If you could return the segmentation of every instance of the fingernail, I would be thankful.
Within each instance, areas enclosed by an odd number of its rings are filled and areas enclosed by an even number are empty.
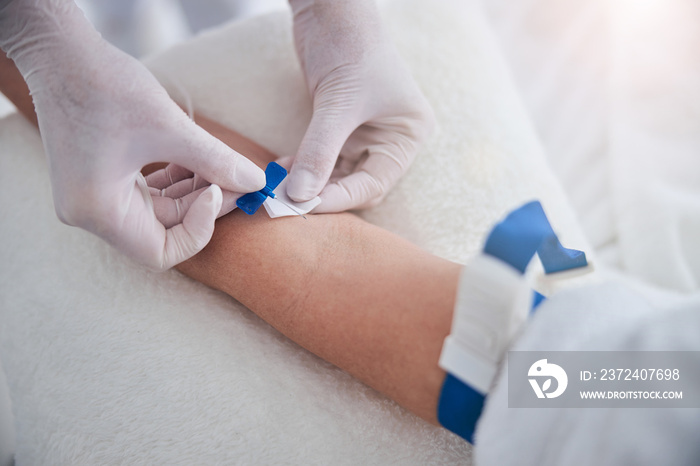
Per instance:
[[[234,180],[240,190],[239,192],[246,192],[244,193],[258,191],[264,188],[266,184],[266,179],[264,171],[262,170],[249,160],[245,158],[241,158],[236,168],[234,175]]]
[[[316,189],[317,177],[311,172],[305,169],[292,170],[287,186],[287,195],[293,200],[297,202],[302,202],[307,201],[315,197],[318,193]]]

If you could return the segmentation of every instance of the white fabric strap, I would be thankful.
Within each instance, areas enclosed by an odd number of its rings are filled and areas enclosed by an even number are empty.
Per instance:
[[[444,370],[481,393],[486,394],[490,387],[492,381],[496,374],[496,366],[490,363],[462,348],[456,340],[452,336],[448,336],[445,340],[438,365]]]
[[[439,362],[440,367],[470,386],[483,393],[487,392],[497,372],[497,365],[513,336],[521,327],[528,315],[532,302],[532,292],[525,278],[512,267],[498,259],[481,253],[464,266],[461,274],[453,320],[452,333],[445,340]]]

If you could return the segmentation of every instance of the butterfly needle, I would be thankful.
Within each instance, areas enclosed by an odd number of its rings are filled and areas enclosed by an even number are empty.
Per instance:
[[[264,203],[269,198],[275,199],[298,215],[307,220],[304,214],[296,208],[277,198],[274,191],[280,184],[287,175],[287,171],[281,166],[274,162],[270,162],[265,169],[266,183],[265,187],[258,191],[242,195],[236,202],[236,205],[244,212],[249,215],[253,215]]]

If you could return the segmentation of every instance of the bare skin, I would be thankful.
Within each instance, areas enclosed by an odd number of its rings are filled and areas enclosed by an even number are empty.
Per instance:
[[[295,217],[270,220],[263,211],[251,217],[235,210],[217,223],[213,239],[203,252],[177,267],[184,273],[235,298],[292,340],[321,357],[335,364],[430,422],[436,423],[437,400],[445,374],[437,364],[443,340],[449,333],[460,266],[431,255],[391,233],[369,224],[350,214],[308,216],[308,221]]]
[[[262,210],[251,217],[237,210],[218,220],[212,240],[201,253],[176,267],[183,273],[207,285],[231,295],[282,333],[303,347],[343,369],[429,422],[435,424],[438,399],[445,373],[437,365],[444,338],[449,334],[460,266],[436,257],[395,235],[365,222],[352,214],[307,215],[308,221],[295,216],[271,220]],[[205,118],[197,117],[197,123],[219,139],[263,167],[276,157],[263,148],[233,131]],[[34,114],[30,99],[8,92],[8,96],[29,119]],[[2,80],[0,90],[4,93],[18,84]],[[161,167],[151,166],[143,171],[151,172]]]

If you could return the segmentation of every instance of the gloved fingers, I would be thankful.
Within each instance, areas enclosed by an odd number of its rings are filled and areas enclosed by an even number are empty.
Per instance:
[[[341,156],[338,161],[335,168],[332,173],[331,180],[336,180],[352,174],[357,166],[362,163],[364,159],[355,160],[347,158]]]
[[[312,211],[315,213],[331,213],[342,212],[348,210],[361,208],[371,200],[383,197],[386,190],[382,184],[370,174],[364,171],[359,171],[328,185],[319,196],[323,202]]]
[[[223,198],[221,207],[217,218],[219,218],[231,212],[237,208],[236,201],[245,193],[238,193],[226,190],[222,190]]]
[[[196,181],[194,177],[190,177],[165,188],[159,189],[149,186],[149,193],[154,199],[159,197],[168,198],[181,198],[205,186],[197,186],[195,182]]]
[[[202,187],[206,187],[212,184],[198,174],[194,174],[193,185],[193,189],[198,189]]]
[[[194,191],[190,191],[188,194],[176,197],[152,195],[153,206],[156,217],[166,228],[170,228],[182,222],[190,207],[207,188],[201,188]]]
[[[341,212],[346,210],[372,207],[380,202],[398,181],[408,168],[412,159],[397,145],[386,144],[381,146],[370,149],[370,155],[357,171],[335,182],[328,184],[320,195],[322,202],[314,211],[314,213],[322,213]]]
[[[214,223],[221,208],[223,199],[221,189],[215,184],[207,188],[191,205],[181,223],[167,230],[162,253],[161,269],[167,269],[190,258],[203,249],[210,240],[214,231]]]
[[[167,230],[155,215],[155,209],[144,180],[137,180],[125,195],[126,199],[114,199],[117,207],[113,210],[116,214],[103,218],[93,231],[108,241],[121,251],[135,260],[155,270],[165,270],[193,256],[207,244],[213,234],[215,217],[221,209],[222,197],[220,188],[215,185],[206,188],[196,197],[187,210],[182,222]]]
[[[357,161],[352,161],[345,158],[341,155],[338,159],[329,179],[329,183],[333,183],[346,176],[352,173],[357,165]],[[294,157],[292,156],[286,156],[275,161],[277,163],[289,171],[293,165]]]
[[[338,159],[329,179],[330,182],[333,182],[340,178],[347,176],[352,172],[357,163],[347,160],[341,156]],[[278,159],[275,162],[284,168],[289,172],[293,164],[294,160],[294,156],[286,156]]]
[[[166,228],[170,228],[182,222],[191,206],[204,191],[208,187],[202,187],[181,197],[152,196],[154,210],[156,217]],[[242,194],[229,191],[222,191],[223,198],[221,208],[216,218],[218,218],[229,213],[235,209],[237,200]]]
[[[178,148],[171,153],[168,158],[173,162],[187,168],[210,182],[219,185],[224,189],[236,192],[246,193],[261,190],[265,185],[266,178],[264,172],[251,161],[191,122],[188,122],[186,133],[178,143]]]
[[[164,189],[182,180],[193,177],[193,173],[184,167],[176,164],[171,163],[164,168],[156,171],[146,177],[147,184],[151,187],[159,189]]]
[[[291,199],[300,202],[307,201],[318,195],[327,183],[336,164],[337,159],[343,146],[356,127],[346,122],[329,116],[325,113],[316,109],[298,151],[291,169],[287,186],[287,193]]]
[[[207,182],[204,178],[195,174],[190,177],[179,181],[173,184],[160,189],[151,186],[148,177],[145,182],[149,183],[149,192],[152,197],[160,196],[163,197],[178,198],[186,195],[201,188],[209,186],[211,183]]]

